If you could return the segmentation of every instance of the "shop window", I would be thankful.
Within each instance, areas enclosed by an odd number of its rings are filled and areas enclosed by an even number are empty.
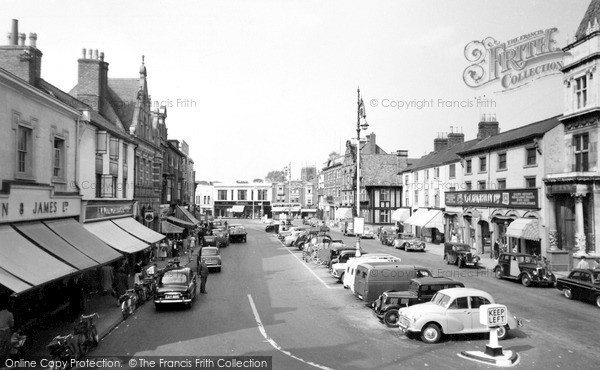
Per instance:
[[[503,170],[507,169],[507,154],[505,153],[499,153],[498,156],[498,170]]]
[[[583,134],[573,136],[573,142],[575,162],[575,172],[584,172],[589,170],[589,164],[588,160],[589,154],[589,136],[588,132]]]

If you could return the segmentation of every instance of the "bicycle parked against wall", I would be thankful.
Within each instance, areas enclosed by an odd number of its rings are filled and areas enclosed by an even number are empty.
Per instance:
[[[128,289],[119,299],[121,306],[122,315],[125,320],[129,315],[133,314],[134,311],[137,307],[137,295],[134,289]]]
[[[77,358],[78,352],[75,343],[75,339],[72,333],[64,336],[55,336],[47,346],[49,352],[52,360],[52,370],[65,369],[71,369],[71,360]]]
[[[77,338],[77,342],[79,350],[79,357],[87,354],[90,348],[97,346],[99,342],[99,336],[96,328],[94,319],[99,317],[98,313],[94,313],[90,315],[81,315],[79,321],[74,328],[74,334]]]

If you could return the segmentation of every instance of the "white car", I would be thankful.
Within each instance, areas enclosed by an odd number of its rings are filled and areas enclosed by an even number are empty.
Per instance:
[[[283,242],[284,245],[288,247],[292,246],[297,240],[300,236],[307,233],[307,231],[305,230],[294,230],[296,231],[292,231],[291,235],[285,236]]]
[[[485,333],[491,330],[485,325],[480,323],[479,306],[496,303],[490,294],[481,290],[461,287],[440,290],[435,294],[430,302],[424,303],[402,308],[399,311],[399,329],[407,335],[414,333],[420,334],[422,341],[428,343],[436,343],[446,334]],[[507,311],[507,325],[498,328],[498,339],[505,339],[509,330],[522,326],[521,321]]]
[[[396,262],[401,262],[401,258],[387,254],[381,254],[367,254],[358,258],[352,258],[348,260],[345,267],[345,271],[341,278],[344,288],[349,288],[354,294],[354,282],[356,270],[359,264],[365,263],[385,261]]]

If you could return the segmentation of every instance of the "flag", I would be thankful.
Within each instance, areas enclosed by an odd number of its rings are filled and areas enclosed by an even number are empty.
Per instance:
[[[364,103],[362,98],[361,96],[359,103],[358,111],[359,117],[366,118],[366,113]]]

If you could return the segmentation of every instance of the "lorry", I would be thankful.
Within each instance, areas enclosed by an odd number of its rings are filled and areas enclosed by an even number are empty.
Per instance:
[[[232,243],[237,243],[239,242],[246,243],[247,233],[245,227],[241,225],[237,224],[232,224],[228,226],[229,230],[229,241]]]

